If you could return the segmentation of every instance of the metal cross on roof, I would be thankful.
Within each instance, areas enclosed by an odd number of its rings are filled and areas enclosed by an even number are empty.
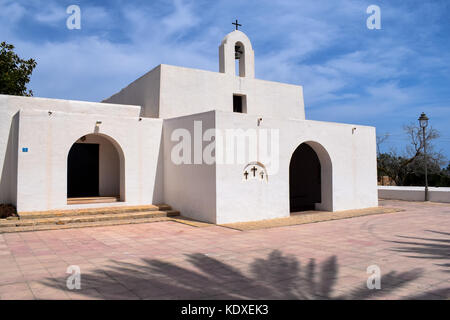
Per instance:
[[[237,18],[236,21],[233,23],[231,24],[235,25],[236,29],[237,31],[238,29],[238,27],[243,25],[239,24]]]

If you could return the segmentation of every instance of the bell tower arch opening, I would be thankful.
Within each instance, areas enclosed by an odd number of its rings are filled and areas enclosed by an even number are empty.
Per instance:
[[[240,76],[241,77],[245,77],[245,48],[242,42],[238,41],[235,45],[235,63],[236,67],[235,74]]]

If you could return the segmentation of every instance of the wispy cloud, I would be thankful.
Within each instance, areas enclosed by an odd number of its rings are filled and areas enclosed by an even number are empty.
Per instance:
[[[51,25],[58,25],[56,24],[63,25],[61,22],[65,21],[66,17],[67,17],[66,13],[66,9],[64,6],[49,2],[47,5],[40,6],[34,9],[32,14],[29,15],[39,22]]]
[[[0,17],[1,21],[7,21],[10,23],[15,23],[23,17],[26,11],[26,9],[20,4],[14,1],[4,0],[0,0]]]
[[[171,33],[183,31],[193,26],[198,22],[199,18],[194,14],[193,9],[193,3],[188,3],[184,0],[174,0],[173,3],[174,7],[174,11],[162,19],[162,23],[163,27],[168,34],[173,34]]]

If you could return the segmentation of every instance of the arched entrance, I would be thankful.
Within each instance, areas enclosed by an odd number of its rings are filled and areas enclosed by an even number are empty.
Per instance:
[[[332,211],[332,190],[331,161],[329,156],[325,149],[319,144],[315,142],[307,142],[299,145],[293,153],[291,159],[289,168],[290,212],[295,212],[309,210],[323,210]]]
[[[67,192],[68,204],[76,200],[80,204],[81,198],[96,202],[124,201],[124,164],[123,153],[119,145],[113,140],[105,135],[97,134],[89,134],[77,140],[72,146],[68,154],[67,167]]]

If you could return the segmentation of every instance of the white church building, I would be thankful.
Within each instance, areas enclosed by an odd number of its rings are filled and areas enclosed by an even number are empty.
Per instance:
[[[158,66],[101,103],[0,95],[0,203],[13,204],[21,212],[76,209],[94,207],[129,206],[166,203],[186,217],[218,224],[286,217],[295,211],[312,210],[338,211],[378,206],[377,189],[375,127],[306,120],[302,86],[255,79],[254,53],[250,40],[243,32],[236,30],[226,35],[219,47],[219,72],[214,72],[167,65]]]

